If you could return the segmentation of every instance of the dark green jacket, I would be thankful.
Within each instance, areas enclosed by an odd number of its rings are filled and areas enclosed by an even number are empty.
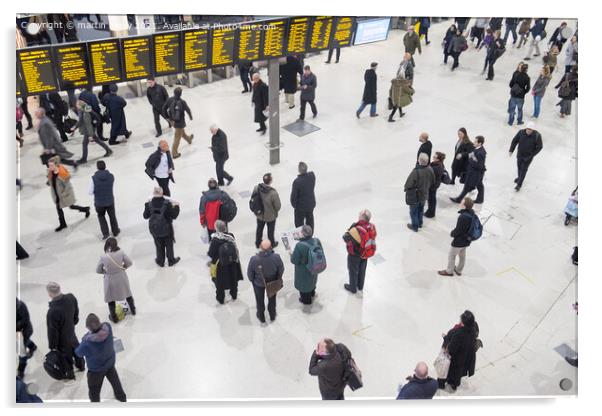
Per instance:
[[[317,275],[312,275],[306,266],[308,262],[309,245],[317,244],[320,247],[322,247],[321,243],[318,239],[311,238],[300,240],[296,245],[291,257],[291,261],[295,266],[295,271],[294,284],[296,289],[303,293],[311,293],[316,287],[317,279]]]

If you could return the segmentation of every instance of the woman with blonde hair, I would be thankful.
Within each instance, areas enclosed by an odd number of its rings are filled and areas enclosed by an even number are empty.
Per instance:
[[[534,84],[532,88],[532,93],[534,101],[534,109],[532,117],[536,119],[539,117],[541,106],[541,102],[551,78],[551,73],[550,68],[546,65],[541,69],[540,74],[538,78]]]
[[[90,214],[90,206],[84,207],[75,204],[76,201],[73,188],[70,182],[70,173],[60,162],[61,158],[57,155],[48,160],[47,183],[50,186],[51,196],[56,207],[59,219],[59,226],[54,230],[58,232],[67,227],[64,215],[63,208],[69,207],[70,209],[85,213],[85,218],[88,218]]]

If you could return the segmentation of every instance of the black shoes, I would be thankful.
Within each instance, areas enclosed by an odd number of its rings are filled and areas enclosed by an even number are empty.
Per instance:
[[[370,117],[377,117],[380,115],[377,113],[373,114],[371,114]]]
[[[32,126],[31,124],[27,126],[25,130],[29,130],[33,128],[33,124]]]
[[[160,267],[164,267],[164,263],[160,263],[157,259],[155,259],[155,263]]]
[[[227,180],[226,186],[230,186],[231,182],[232,183],[234,179],[233,176],[231,179]]]
[[[109,157],[114,153],[113,151],[109,149],[104,155],[103,157]]]
[[[360,112],[356,111],[356,116],[359,120],[360,116]]]
[[[273,322],[276,320],[276,314],[270,314],[270,321]]]
[[[126,135],[125,133],[125,138],[128,139],[129,139],[130,135],[131,137],[132,131],[127,131]]]
[[[276,241],[272,244],[272,248],[276,248],[279,244],[280,243]]]
[[[522,186],[517,185],[514,189],[516,190],[514,191],[518,191],[516,192],[520,191],[521,187]]]
[[[175,265],[176,264],[180,261],[180,257],[176,257],[172,262],[168,262],[168,266],[170,267]]]
[[[264,315],[259,313],[258,311],[256,314],[256,316],[261,323],[266,323],[265,317]]]
[[[344,286],[345,290],[349,291],[349,292],[354,294],[358,291],[355,290],[352,290],[351,286],[348,284],[344,284]]]
[[[450,197],[450,199],[452,202],[459,203],[461,202],[459,198],[456,198]]]
[[[108,143],[110,145],[117,145],[122,143],[121,141],[113,140],[109,140]]]
[[[429,218],[434,218],[435,216],[435,214],[426,213],[425,212],[424,217]]]
[[[90,207],[85,207],[84,210],[85,214],[85,218],[88,218],[90,215]]]
[[[113,236],[116,237],[120,234],[121,230],[119,229],[113,232]]]
[[[574,367],[578,367],[578,358],[573,358],[565,357],[566,362],[570,364],[570,365]]]
[[[395,122],[395,120],[391,118],[390,119],[389,117],[388,122]]]
[[[28,349],[27,356],[28,359],[32,358],[34,353],[37,349],[37,347],[38,346],[34,345]]]
[[[59,227],[55,228],[55,232],[60,232],[62,229],[67,228],[67,225],[65,224],[60,224]]]
[[[107,239],[111,237],[109,236],[111,235],[107,234],[102,236],[102,240],[107,240]]]

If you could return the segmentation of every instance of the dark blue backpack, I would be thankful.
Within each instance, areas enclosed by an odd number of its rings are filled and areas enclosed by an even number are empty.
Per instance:
[[[483,227],[478,216],[475,214],[463,214],[471,218],[471,224],[466,238],[470,241],[474,241],[479,239],[482,235]]]

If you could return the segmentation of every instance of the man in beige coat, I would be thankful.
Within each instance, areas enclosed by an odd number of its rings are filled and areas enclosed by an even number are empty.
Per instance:
[[[271,186],[273,179],[271,173],[266,173],[263,177],[263,182],[256,186],[251,197],[259,197],[263,206],[262,212],[256,213],[257,220],[257,224],[255,244],[258,249],[263,237],[263,229],[267,223],[268,237],[271,243],[273,249],[279,244],[274,238],[275,224],[276,220],[281,207],[281,203],[278,192]]]

